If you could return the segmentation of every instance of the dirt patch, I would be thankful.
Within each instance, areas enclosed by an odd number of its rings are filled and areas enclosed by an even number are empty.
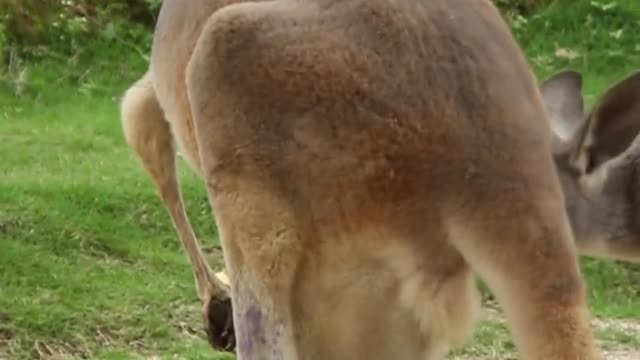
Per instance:
[[[4,358],[1,356],[5,356],[5,353],[7,353],[13,339],[14,339],[15,335],[10,330],[6,329],[0,328],[0,359]]]
[[[630,321],[632,320],[614,319],[595,319],[592,323],[596,328],[601,329],[609,329],[613,328],[619,331],[631,334],[637,334],[640,338],[640,322]],[[640,357],[637,358],[640,359]]]
[[[13,340],[14,336],[13,332],[8,329],[7,329],[0,327],[0,347],[2,347],[2,345],[8,343],[12,338]]]
[[[0,234],[5,235],[9,235],[17,233],[19,229],[23,227],[24,220],[16,216],[10,215],[7,213],[0,213]]]
[[[9,316],[4,313],[0,312],[0,359],[4,359],[5,354],[8,350],[15,336],[14,332],[7,328],[5,328],[3,324],[9,323]]]
[[[209,245],[204,243],[202,246],[202,250],[205,254],[209,262],[214,268],[219,269],[224,268],[224,257],[222,247],[218,244]]]
[[[91,352],[87,347],[80,345],[67,342],[52,342],[36,341],[33,346],[33,352],[37,359],[42,360],[51,360],[74,359],[92,359]]]
[[[604,359],[607,360],[636,360],[640,359],[640,351],[628,350],[616,350],[612,351],[604,351]]]
[[[190,340],[197,338],[205,339],[204,325],[202,315],[202,309],[199,305],[199,303],[191,303],[180,300],[172,303],[169,315],[168,313],[169,321],[173,327],[178,330],[181,336]]]
[[[101,328],[97,328],[96,330],[95,328],[97,342],[103,347],[108,347],[113,345],[114,344],[114,340],[112,335],[108,329]]]
[[[640,339],[640,322],[631,320],[617,319],[594,319],[592,323],[595,331],[604,331],[598,338],[598,344],[604,360],[640,360]],[[483,311],[483,319],[486,324],[495,324],[500,328],[484,336],[490,336],[494,339],[492,343],[485,342],[472,344],[468,350],[458,355],[449,356],[449,360],[517,360],[518,357],[511,345],[508,349],[504,346],[512,336],[503,328],[507,325],[504,316],[496,304],[484,304]],[[609,331],[613,331],[610,338],[605,335]],[[628,338],[639,340],[629,342]],[[622,340],[615,336],[623,336]]]
[[[631,350],[616,350],[614,351],[604,351],[603,353],[604,357],[603,360],[636,360],[640,359],[640,352]],[[514,355],[505,354],[505,355],[498,354],[494,354],[488,357],[484,356],[480,357],[472,357],[464,356],[451,358],[451,360],[517,360],[518,358]]]

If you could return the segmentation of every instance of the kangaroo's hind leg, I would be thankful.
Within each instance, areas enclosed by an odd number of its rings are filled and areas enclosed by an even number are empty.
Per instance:
[[[497,194],[485,188],[486,197],[482,196],[479,205],[461,217],[448,221],[452,241],[472,267],[487,282],[505,311],[508,323],[522,358],[529,360],[555,359],[562,360],[596,360],[597,353],[590,324],[590,315],[586,300],[585,287],[578,264],[569,226],[558,189],[539,191],[540,188],[531,187],[525,191],[501,191]]]
[[[204,305],[204,318],[210,343],[215,347],[230,350],[234,348],[235,344],[231,310],[231,303],[226,286],[214,276],[201,250],[185,210],[178,181],[175,161],[176,153],[170,127],[164,116],[154,92],[152,74],[148,72],[127,90],[121,104],[121,121],[127,143],[133,149],[152,179],[165,207],[168,211],[181,242],[188,256],[195,279],[198,294]]]

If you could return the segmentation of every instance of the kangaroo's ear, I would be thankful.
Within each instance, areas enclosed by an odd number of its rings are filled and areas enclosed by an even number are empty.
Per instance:
[[[633,73],[609,88],[601,97],[587,117],[587,124],[580,131],[572,148],[571,163],[584,174],[590,173],[609,160],[623,154],[629,147],[640,132],[640,71]]]
[[[554,75],[542,83],[540,88],[544,103],[551,122],[551,126],[554,134],[554,143],[559,143],[566,144],[571,140],[579,127],[583,124],[585,119],[584,106],[584,102],[582,92],[582,77],[579,72],[572,70],[565,70]]]

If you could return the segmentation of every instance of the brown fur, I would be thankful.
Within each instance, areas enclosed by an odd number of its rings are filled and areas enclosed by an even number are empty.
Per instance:
[[[231,287],[239,359],[437,359],[471,332],[478,303],[472,278],[474,271],[486,280],[503,306],[522,359],[597,359],[582,280],[551,149],[551,134],[540,93],[523,55],[494,6],[489,1],[435,0],[279,0],[255,2],[164,0],[156,31],[150,71],[146,78],[154,86],[143,95],[126,95],[122,113],[129,141],[141,157],[163,195],[191,260],[202,301],[225,296],[203,259],[185,216],[178,192],[172,147],[151,138],[170,139],[170,129],[189,162],[206,181],[222,243]],[[139,103],[161,107],[169,124],[155,111],[145,112]],[[144,128],[150,117],[160,126]]]

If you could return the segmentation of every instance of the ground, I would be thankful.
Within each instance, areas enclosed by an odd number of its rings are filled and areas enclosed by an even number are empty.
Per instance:
[[[124,61],[107,73],[70,68],[61,70],[43,65],[31,67],[28,77],[15,76],[0,84],[0,359],[233,359],[231,355],[210,350],[202,330],[199,305],[190,269],[167,215],[148,177],[123,141],[117,107],[122,92],[145,68],[131,65]],[[589,105],[613,82],[632,71],[640,58],[640,47],[637,43],[640,13],[636,0],[625,0],[612,7],[593,1],[577,1],[573,13],[562,10],[515,22],[515,27],[540,80],[565,66],[575,67],[585,73],[585,95]],[[582,265],[589,288],[589,303],[594,313],[598,339],[611,359],[640,359],[640,266],[583,258]],[[514,346],[499,310],[488,292],[484,292],[486,317],[467,345],[451,354],[450,359],[515,359]],[[200,181],[180,162],[188,212],[214,266],[220,270],[221,254],[205,191]],[[65,71],[76,74],[72,83],[61,73]],[[582,26],[587,22],[594,26],[587,32]],[[598,27],[597,18],[608,26]],[[525,32],[527,25],[536,31]]]

